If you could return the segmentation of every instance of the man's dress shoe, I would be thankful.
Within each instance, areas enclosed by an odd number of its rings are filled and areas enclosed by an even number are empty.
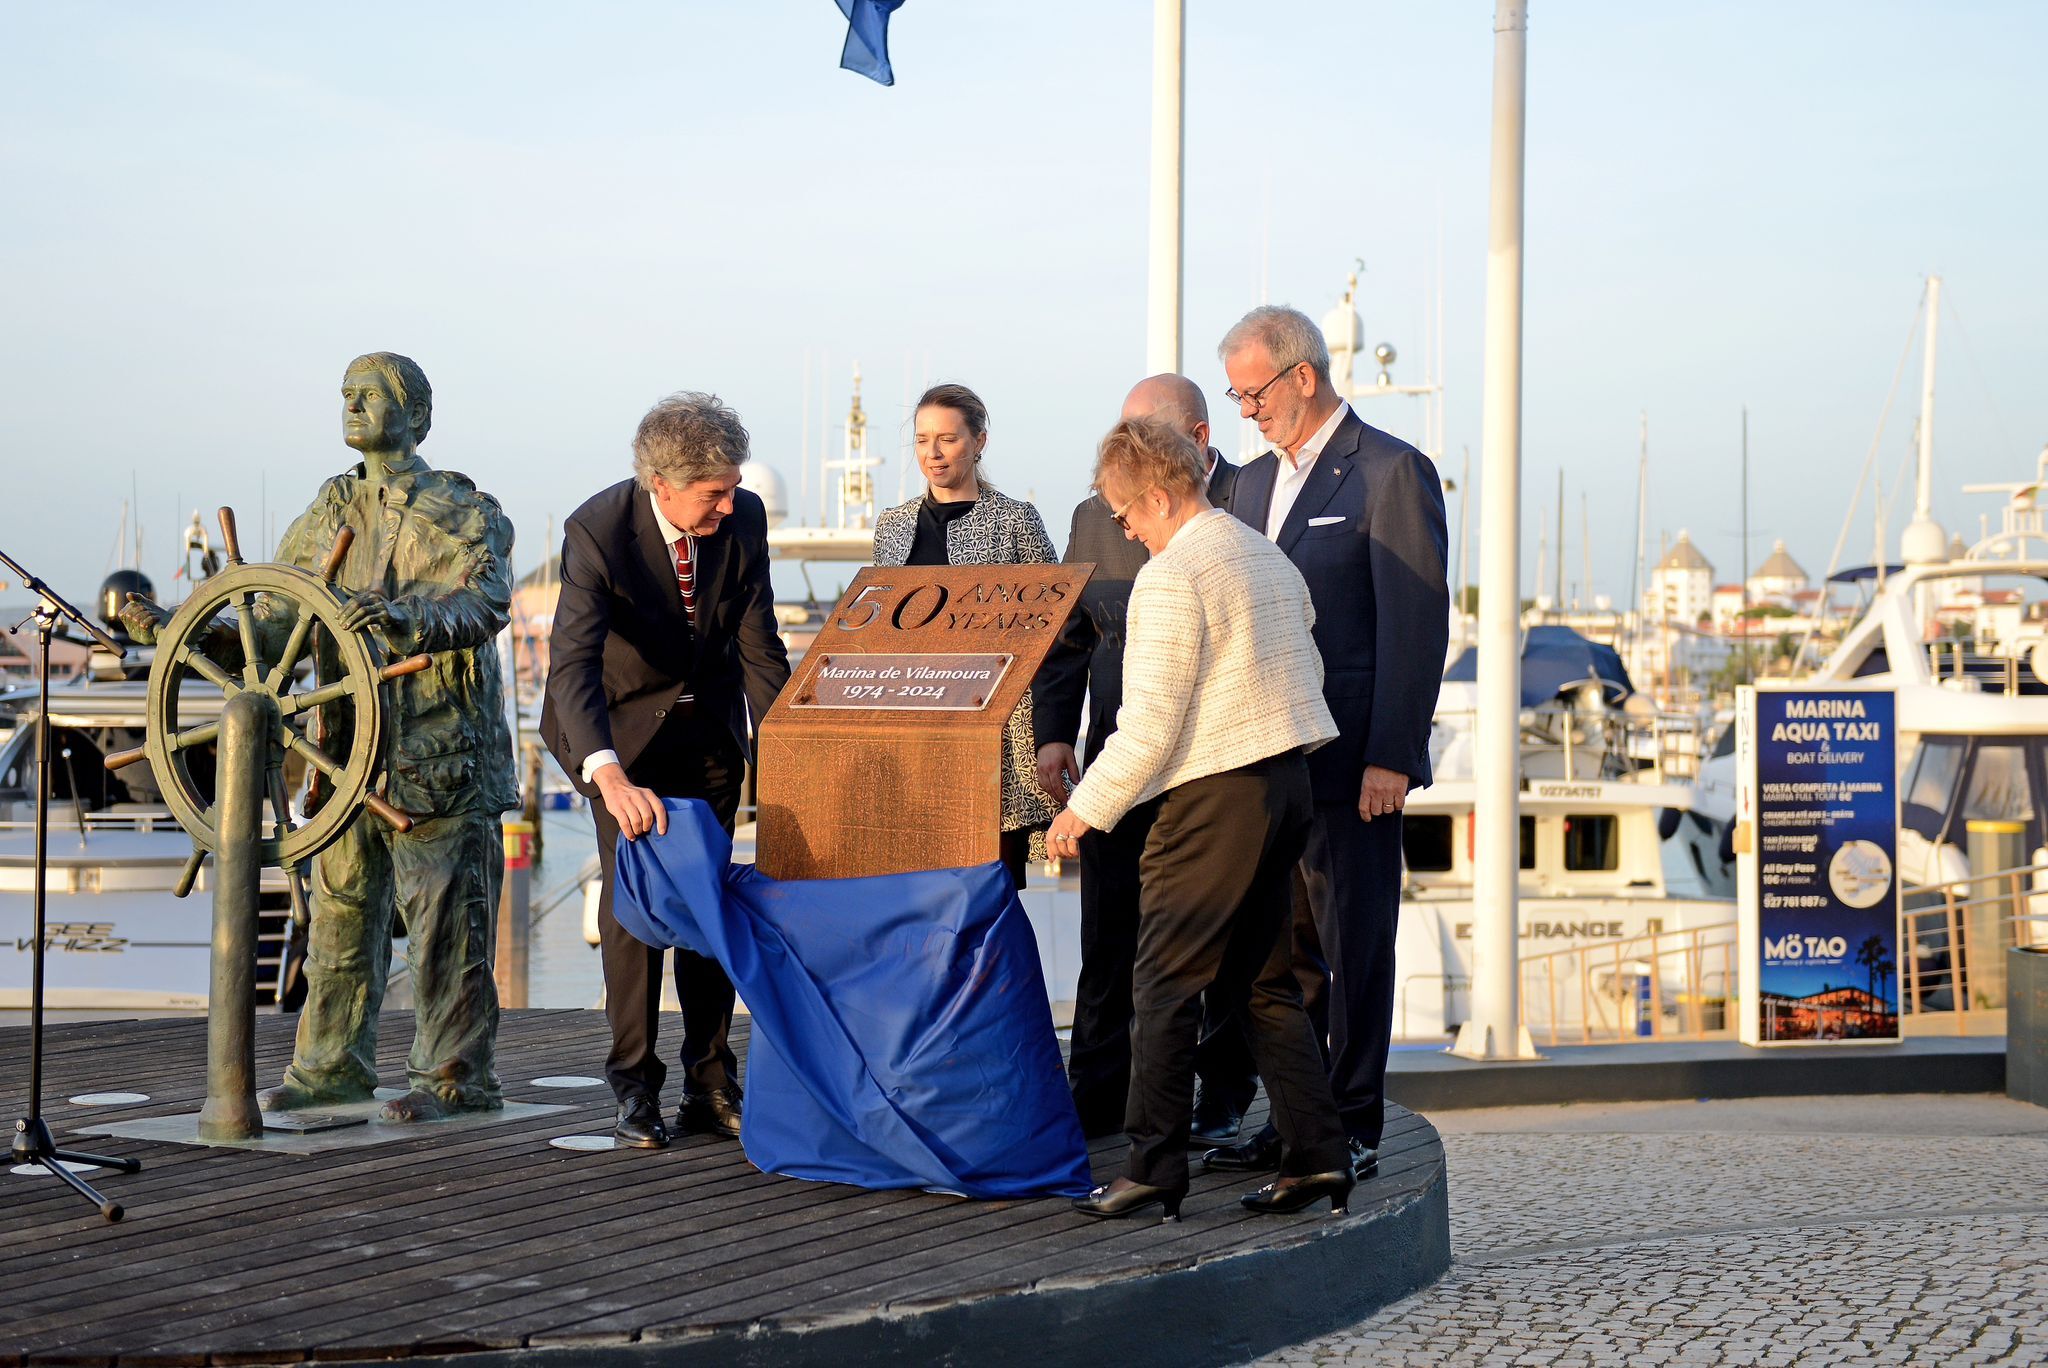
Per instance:
[[[643,1095],[630,1098],[620,1104],[614,1130],[615,1139],[620,1145],[639,1148],[662,1148],[669,1144],[669,1134],[662,1120],[659,1107],[652,1098]]]
[[[1242,1125],[1242,1113],[1220,1101],[1213,1101],[1206,1095],[1197,1096],[1194,1108],[1190,1136],[1191,1141],[1213,1146],[1225,1146],[1236,1140]]]
[[[742,1113],[742,1091],[737,1084],[727,1084],[704,1092],[685,1091],[677,1113],[676,1128],[680,1133],[704,1133],[736,1139],[740,1136]]]
[[[1202,1160],[1205,1169],[1213,1171],[1257,1172],[1277,1169],[1281,1160],[1282,1144],[1277,1133],[1262,1132],[1245,1143],[1212,1149],[1205,1153]]]

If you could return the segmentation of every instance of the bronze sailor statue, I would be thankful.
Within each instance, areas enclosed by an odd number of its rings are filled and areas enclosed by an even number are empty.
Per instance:
[[[417,453],[431,423],[432,394],[424,372],[408,357],[378,351],[350,362],[342,383],[344,440],[363,457],[352,469],[328,479],[276,548],[277,561],[319,571],[344,528],[354,529],[335,584],[349,595],[345,629],[369,628],[398,656],[432,652],[432,666],[390,682],[386,764],[389,802],[417,819],[402,833],[362,814],[316,859],[305,1002],[285,1081],[261,1095],[265,1111],[366,1101],[376,1089],[376,1039],[395,926],[403,918],[417,1014],[405,1095],[384,1106],[389,1120],[418,1120],[502,1105],[493,1052],[499,1009],[492,973],[492,936],[503,866],[499,814],[517,805],[517,794],[496,638],[509,619],[511,526],[496,501],[463,475],[430,467]],[[297,618],[292,606],[261,596],[253,612],[260,651],[273,657]],[[155,604],[135,600],[122,617],[137,641],[148,644],[167,614]],[[208,651],[225,662],[241,650],[236,633],[217,629]],[[348,715],[337,708],[318,724],[345,750]],[[333,645],[323,639],[314,659],[332,679]],[[309,816],[323,799],[317,773],[305,801]]]

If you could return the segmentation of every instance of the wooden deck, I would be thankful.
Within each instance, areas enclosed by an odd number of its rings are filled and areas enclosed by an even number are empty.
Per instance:
[[[307,1156],[78,1136],[79,1126],[196,1110],[204,1095],[204,1022],[163,1019],[53,1027],[46,1033],[45,1112],[62,1145],[142,1159],[144,1172],[88,1174],[129,1212],[113,1225],[53,1178],[0,1175],[0,1364],[207,1364],[398,1358],[486,1363],[951,1361],[1045,1363],[1083,1352],[1122,1364],[1228,1362],[1347,1323],[1435,1278],[1449,1262],[1442,1151],[1433,1128],[1412,1113],[1392,1115],[1379,1172],[1354,1195],[1350,1216],[1256,1217],[1237,1207],[1249,1175],[1198,1176],[1180,1224],[1086,1221],[1057,1200],[979,1203],[914,1192],[878,1192],[763,1175],[734,1143],[693,1136],[662,1151],[563,1152],[546,1141],[567,1133],[610,1133],[610,1091],[537,1088],[535,1077],[599,1073],[608,1038],[601,1014],[585,1011],[507,1012],[498,1049],[507,1100],[569,1105],[569,1110]],[[28,1031],[0,1030],[0,1107],[10,1119],[25,1111]],[[258,1080],[274,1080],[289,1059],[291,1020],[258,1021]],[[387,1015],[380,1062],[386,1081],[400,1081],[411,1019]],[[149,1093],[147,1104],[82,1108],[66,1097],[109,1090]],[[1124,1146],[1119,1138],[1093,1147],[1097,1178],[1114,1175]]]

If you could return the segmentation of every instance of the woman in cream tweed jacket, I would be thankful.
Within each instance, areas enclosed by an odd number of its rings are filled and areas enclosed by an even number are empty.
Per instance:
[[[1101,444],[1095,485],[1120,525],[1153,554],[1134,580],[1127,615],[1123,698],[1116,729],[1047,832],[1052,855],[1071,856],[1088,829],[1108,829],[1140,801],[1164,795],[1141,861],[1140,923],[1133,983],[1132,1072],[1126,1120],[1131,1146],[1124,1175],[1074,1204],[1091,1217],[1124,1216],[1157,1204],[1174,1220],[1187,1185],[1195,1051],[1205,990],[1248,1004],[1244,1021],[1284,1147],[1278,1181],[1241,1199],[1253,1211],[1295,1211],[1324,1196],[1342,1210],[1353,1182],[1349,1150],[1291,965],[1290,891],[1311,821],[1311,796],[1304,752],[1339,736],[1322,696],[1322,665],[1312,634],[1314,610],[1300,573],[1274,544],[1206,499],[1202,456],[1185,436],[1151,419],[1120,423]]]

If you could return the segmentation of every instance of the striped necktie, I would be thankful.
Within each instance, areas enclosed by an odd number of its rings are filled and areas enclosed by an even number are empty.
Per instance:
[[[694,538],[686,535],[675,544],[676,554],[677,576],[686,617],[692,627],[696,627],[695,593]]]

